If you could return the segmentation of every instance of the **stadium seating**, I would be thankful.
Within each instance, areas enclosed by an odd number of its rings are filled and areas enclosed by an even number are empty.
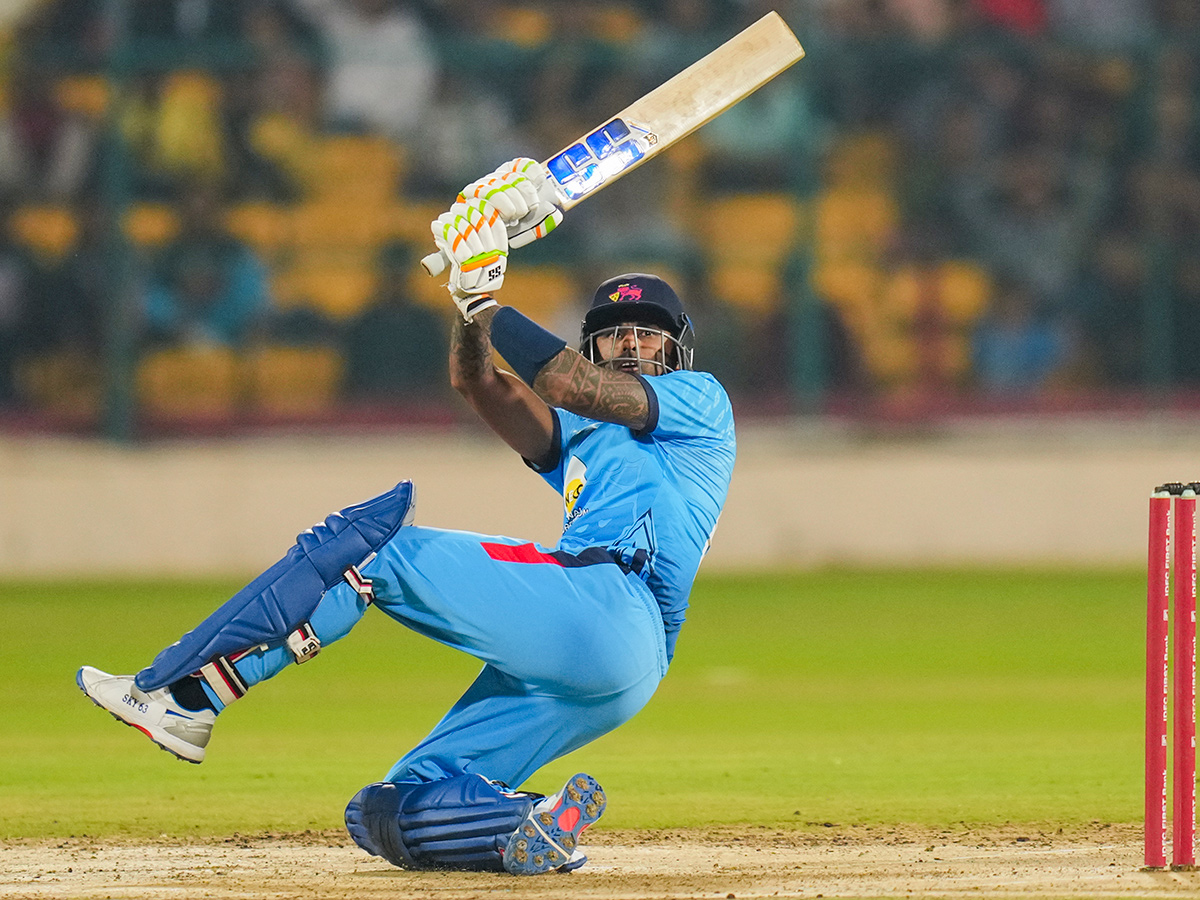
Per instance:
[[[515,267],[505,275],[503,290],[504,302],[515,307],[532,319],[553,330],[561,313],[579,300],[579,287],[571,271],[565,267],[554,265],[544,265],[532,267]],[[443,306],[449,298],[441,287]]]
[[[131,206],[127,212],[124,221],[124,226],[126,233],[133,244],[138,247],[149,249],[160,247],[167,243],[179,232],[179,217],[169,205],[145,203]]]
[[[777,307],[784,297],[781,275],[785,260],[801,238],[802,211],[798,200],[792,195],[779,192],[761,192],[718,197],[707,204],[703,214],[705,246],[711,248],[709,280],[713,296],[750,313],[763,314]]]
[[[350,205],[361,205],[365,203],[385,204],[394,197],[401,172],[402,152],[401,146],[380,136],[332,135],[321,139],[317,151],[317,158],[311,190],[316,197],[338,198]]]
[[[14,239],[42,258],[53,261],[59,259],[73,247],[78,236],[79,227],[76,215],[68,207],[56,205],[29,205],[16,209],[9,219],[8,226]]]
[[[56,417],[72,421],[93,422],[99,418],[105,385],[105,381],[99,360],[88,354],[70,350],[63,350],[24,360],[15,373],[19,392],[36,407]]]
[[[267,345],[252,350],[244,359],[246,392],[250,412],[281,416],[301,416],[319,414],[332,408],[336,402],[344,366],[341,356],[335,349],[325,346],[301,346]]]
[[[337,255],[323,252],[310,255],[299,254],[292,263],[278,265],[273,269],[271,282],[272,298],[280,309],[310,307],[334,319],[346,319],[361,311],[376,291],[378,275],[374,263],[374,253],[369,251],[348,251]]]
[[[238,410],[242,387],[239,361],[234,351],[221,347],[194,347],[190,346],[156,351],[149,354],[139,364],[136,375],[137,396],[141,407],[151,419],[162,421],[230,420]]]

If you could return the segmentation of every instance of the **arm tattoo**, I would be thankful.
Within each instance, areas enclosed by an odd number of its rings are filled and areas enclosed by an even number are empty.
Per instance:
[[[576,351],[566,348],[551,359],[537,375],[533,387],[536,393],[548,403],[590,418],[621,424],[634,429],[642,428],[646,424],[650,414],[648,398],[643,384],[631,375],[598,366],[588,361]]]
[[[455,315],[450,340],[450,354],[452,368],[466,381],[477,381],[492,369],[492,351],[489,326],[491,317],[481,313],[472,323],[466,323],[461,316]]]

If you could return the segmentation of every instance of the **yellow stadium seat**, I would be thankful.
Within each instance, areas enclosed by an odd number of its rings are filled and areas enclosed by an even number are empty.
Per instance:
[[[447,278],[446,273],[431,277],[418,265],[408,275],[405,284],[411,297],[414,302],[438,312],[449,313],[451,301],[446,288]],[[507,291],[503,296],[507,299]]]
[[[285,308],[298,306],[315,308],[336,319],[348,318],[360,312],[368,303],[377,289],[378,275],[370,255],[357,258],[339,258],[333,259],[313,258],[302,260],[294,265],[277,269],[272,278],[272,294],[278,306]]]
[[[254,410],[279,415],[310,415],[331,409],[338,397],[344,365],[340,354],[332,348],[319,346],[305,347],[272,345],[255,349],[246,360],[246,379],[250,405]]]
[[[170,207],[160,204],[139,204],[128,209],[124,218],[125,233],[136,246],[149,248],[162,246],[175,237],[179,229],[179,219]]]
[[[279,166],[298,183],[310,188],[316,183],[319,163],[318,142],[308,125],[285,113],[276,111],[267,111],[255,117],[249,127],[249,141],[254,150],[263,157]]]
[[[536,5],[512,3],[501,5],[495,12],[492,22],[491,33],[493,37],[510,42],[518,46],[531,48],[545,45],[552,37],[553,25],[548,12]]]
[[[781,272],[778,266],[754,262],[728,261],[714,260],[709,275],[709,284],[713,297],[730,305],[755,314],[764,314],[779,308],[783,298]]]
[[[702,217],[705,241],[712,253],[721,257],[778,262],[792,249],[800,238],[801,204],[793,195],[779,192],[757,192],[717,198],[708,203]]]
[[[388,239],[391,223],[384,210],[377,208],[367,208],[342,198],[300,204],[290,212],[290,240],[293,246],[307,250],[312,249],[347,247],[372,250]]]
[[[936,271],[920,272],[911,266],[906,266],[887,274],[883,290],[880,313],[894,319],[910,323],[920,313],[923,303],[935,303],[940,313],[940,280]]]
[[[714,297],[756,314],[776,309],[782,300],[781,274],[788,256],[801,239],[802,210],[799,201],[792,195],[779,192],[756,192],[717,198],[708,203],[701,217],[703,224],[702,239],[711,250],[709,284]]]
[[[850,260],[846,261],[822,261],[816,267],[812,276],[812,283],[817,293],[836,307],[846,310],[860,309],[877,305],[882,282],[883,273],[879,267],[870,262]]]
[[[978,264],[968,260],[949,260],[942,265],[942,296],[946,311],[955,320],[964,324],[970,324],[976,321],[988,308],[993,292],[993,287],[991,279],[985,270]]]
[[[859,336],[864,362],[868,370],[877,381],[884,384],[893,384],[911,381],[918,369],[918,355],[916,347],[908,334],[896,330],[880,328],[869,331],[866,335]]]
[[[222,133],[222,87],[216,78],[200,71],[177,71],[168,76],[163,83],[159,109],[155,122],[154,158],[156,163],[167,171],[186,173],[203,178],[216,178],[222,175],[226,164]]]
[[[57,206],[25,206],[16,210],[9,219],[8,226],[15,240],[41,256],[52,259],[60,258],[74,246],[78,236],[79,224],[71,210]]]
[[[843,258],[848,256],[879,255],[896,229],[899,219],[898,202],[890,192],[878,190],[833,190],[822,194],[817,200],[814,215],[814,237],[817,255],[822,258]]]
[[[923,302],[933,302],[950,327],[959,328],[970,325],[984,312],[990,296],[990,282],[983,270],[976,265],[965,261],[944,262],[922,274],[912,266],[901,268],[890,276],[884,294],[884,313],[909,321],[918,316]]]
[[[844,188],[886,189],[894,183],[898,167],[898,149],[896,141],[885,132],[867,131],[842,137],[827,155],[825,166],[825,178],[827,183]]]
[[[112,95],[106,77],[98,75],[74,75],[62,78],[55,84],[55,91],[58,101],[65,109],[97,120],[102,118],[108,107]]]
[[[239,364],[236,354],[227,347],[185,347],[150,352],[139,364],[136,374],[137,395],[142,408],[153,419],[224,419],[232,416],[237,410],[241,384]]]
[[[265,256],[270,256],[276,253],[291,239],[291,222],[287,208],[267,203],[250,202],[232,206],[226,213],[226,227],[235,235]]]
[[[380,136],[333,135],[322,139],[317,149],[311,189],[319,195],[355,200],[360,203],[375,200],[382,204],[388,202],[394,196],[401,171],[402,155],[399,146]]]
[[[386,233],[388,238],[410,241],[415,245],[424,249],[422,254],[430,252],[434,249],[430,228],[430,223],[448,208],[448,202],[430,201],[419,203],[408,201],[391,205],[380,211],[387,224]]]
[[[89,355],[73,351],[62,351],[28,359],[19,366],[15,374],[19,393],[38,409],[74,420],[93,421],[98,417],[103,399],[104,380],[99,361]]]
[[[559,315],[579,300],[579,288],[575,279],[565,267],[554,265],[544,265],[533,267],[517,267],[505,274],[502,297],[506,304],[513,306],[545,327],[553,327]],[[443,276],[439,283],[446,283]]]
[[[632,5],[612,3],[598,5],[593,15],[592,29],[595,34],[600,35],[607,43],[630,43],[639,39],[645,26],[644,19]]]

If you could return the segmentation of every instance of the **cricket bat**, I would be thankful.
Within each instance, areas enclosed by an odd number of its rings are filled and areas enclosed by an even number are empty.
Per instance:
[[[773,11],[545,162],[559,206],[566,211],[687,136],[764,85],[804,56],[804,49],[778,13]],[[421,262],[430,275],[440,274],[448,263],[440,251],[425,257]]]

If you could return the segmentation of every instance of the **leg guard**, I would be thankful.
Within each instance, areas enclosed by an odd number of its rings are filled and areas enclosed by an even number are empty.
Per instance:
[[[349,802],[345,814],[346,827],[359,847],[402,868],[429,869],[441,868],[504,871],[503,853],[513,833],[526,818],[541,795],[507,790],[474,773],[439,781],[417,784],[382,782],[366,786]]]
[[[315,609],[325,591],[344,578],[362,583],[355,567],[362,565],[404,525],[411,522],[415,500],[412,482],[405,481],[380,496],[328,516],[325,521],[299,535],[285,557],[257,577],[179,641],[162,651],[150,666],[137,673],[136,684],[143,691],[154,690],[201,669],[220,658],[233,656],[262,644],[278,643],[289,639],[297,659],[308,658],[316,651],[306,642],[301,627]]]

